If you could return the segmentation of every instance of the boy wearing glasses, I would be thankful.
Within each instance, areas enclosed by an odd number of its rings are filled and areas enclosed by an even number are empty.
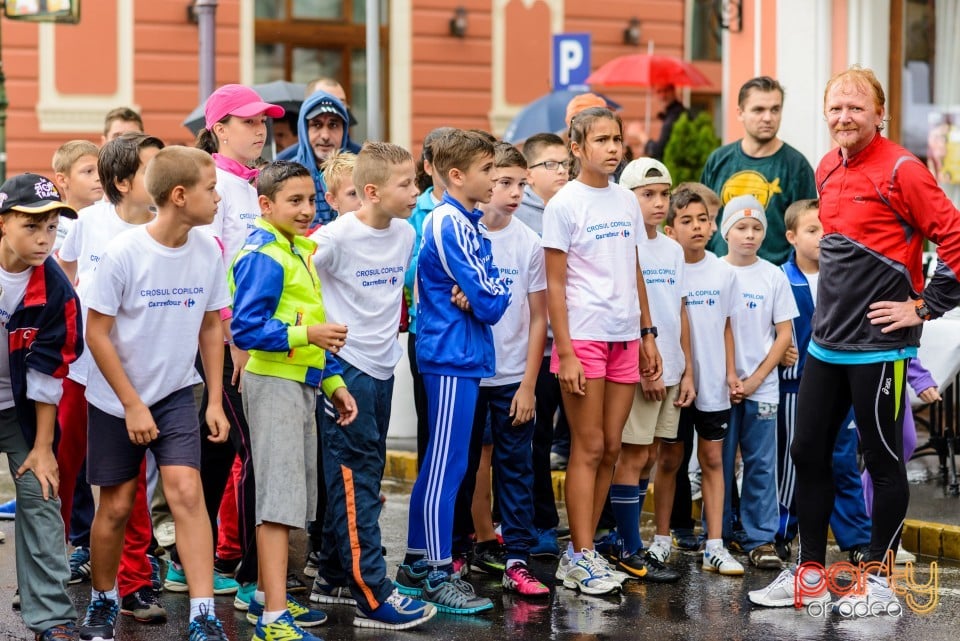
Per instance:
[[[310,169],[317,193],[322,196],[327,190],[321,167],[324,162],[337,152],[348,150],[350,144],[349,133],[349,114],[343,103],[336,97],[324,91],[318,91],[305,100],[301,108],[298,124],[298,140],[296,153],[291,159]],[[311,227],[330,222],[338,215],[323,198],[316,198],[316,214]]]
[[[528,138],[524,144],[522,152],[528,164],[527,184],[525,188],[522,201],[514,215],[540,235],[542,231],[542,218],[545,205],[569,180],[569,154],[562,138],[552,133],[541,133]]]

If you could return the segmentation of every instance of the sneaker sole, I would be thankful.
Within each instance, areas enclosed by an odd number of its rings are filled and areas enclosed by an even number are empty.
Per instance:
[[[120,613],[125,616],[131,617],[136,621],[140,623],[162,623],[167,621],[167,613],[163,609],[147,611],[147,613],[142,613],[138,614],[137,611],[126,610],[121,608]]]
[[[394,584],[399,593],[403,594],[403,595],[420,599],[422,598],[423,590],[420,588],[405,586],[394,581]]]
[[[396,631],[410,629],[420,625],[434,617],[439,609],[435,606],[430,609],[420,618],[403,623],[388,623],[365,617],[354,616],[353,626],[361,628],[387,630]]]
[[[186,583],[165,581],[163,585],[164,589],[171,592],[180,593],[185,593],[189,591],[189,588]],[[213,593],[216,594],[216,591]]]
[[[244,612],[248,611],[249,607],[249,603],[242,600],[238,598],[234,598],[233,606],[236,610]]]
[[[600,588],[594,588],[582,585],[581,583],[575,580],[564,578],[563,583],[564,587],[568,589],[581,591],[584,594],[597,596],[611,593],[622,589],[622,587],[619,583],[613,582],[611,583],[609,588],[604,589]]]
[[[490,576],[498,577],[502,577],[505,571],[505,567],[501,568],[493,566],[487,566],[476,564],[471,564],[469,567],[473,570],[477,571]],[[468,575],[465,573],[461,572],[461,578]]]
[[[538,598],[550,596],[550,590],[545,585],[543,591],[538,590],[531,592],[523,592],[514,585],[504,585],[502,587],[504,591],[521,596],[525,597]]]
[[[458,608],[437,603],[436,602],[428,601],[439,612],[458,615],[467,615],[474,614],[493,609],[493,603],[489,602],[485,605],[469,608]]]
[[[306,565],[303,570],[303,574],[308,577],[315,578],[318,572],[318,568],[314,566]]]
[[[319,595],[312,593],[309,598],[311,603],[329,605],[345,605],[356,606],[356,602],[353,598],[345,597],[337,597],[325,595]]]
[[[743,576],[745,571],[742,568],[738,570],[727,570],[723,571],[711,565],[704,564],[701,566],[704,571],[720,574],[722,576]]]
[[[794,598],[773,600],[760,595],[755,598],[752,593],[748,593],[748,597],[751,603],[762,607],[777,608],[794,606]],[[821,596],[807,596],[803,597],[802,606],[805,607],[814,603],[820,603],[825,606],[833,601],[828,591],[827,593]]]
[[[239,586],[235,587],[223,588],[213,590],[214,595],[222,596],[225,595],[234,595],[239,591]],[[184,591],[188,591],[188,587],[184,586]]]
[[[532,551],[528,552],[530,556],[536,558],[550,558],[554,559],[558,558],[560,554],[559,550],[555,551]]]
[[[90,576],[89,575],[80,577],[76,578],[72,577],[68,580],[68,585],[74,585],[82,583],[90,580]]]

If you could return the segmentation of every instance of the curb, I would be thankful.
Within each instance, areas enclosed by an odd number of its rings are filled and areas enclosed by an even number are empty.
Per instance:
[[[949,525],[917,520],[907,519],[904,523],[902,535],[902,544],[905,549],[914,553],[939,559],[960,560],[960,526]],[[416,460],[418,455],[414,452],[387,450],[384,477],[403,483],[412,483],[416,480],[417,472]],[[564,501],[565,471],[552,471],[552,483],[555,499],[559,502]],[[648,489],[643,508],[643,512],[653,515],[653,505],[654,489],[652,485]],[[695,513],[699,513],[700,501],[695,501],[694,506]]]

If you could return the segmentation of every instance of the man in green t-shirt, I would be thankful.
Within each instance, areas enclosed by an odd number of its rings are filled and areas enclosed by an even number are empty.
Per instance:
[[[709,157],[699,180],[716,192],[724,205],[734,197],[742,195],[753,195],[763,204],[768,222],[768,230],[758,254],[776,265],[782,265],[788,259],[791,249],[785,238],[784,212],[789,205],[800,199],[817,198],[813,169],[801,153],[777,137],[782,114],[783,90],[778,81],[765,75],[748,81],[741,87],[738,97],[738,118],[744,124],[745,136],[739,140],[716,149]],[[727,254],[727,246],[720,234],[715,233],[707,247],[719,256]]]

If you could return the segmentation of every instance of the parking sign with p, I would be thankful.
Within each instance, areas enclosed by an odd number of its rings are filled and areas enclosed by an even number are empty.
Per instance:
[[[576,90],[587,89],[586,80],[590,73],[590,33],[566,33],[564,34],[554,34],[552,52],[552,80],[553,90],[571,89]]]

